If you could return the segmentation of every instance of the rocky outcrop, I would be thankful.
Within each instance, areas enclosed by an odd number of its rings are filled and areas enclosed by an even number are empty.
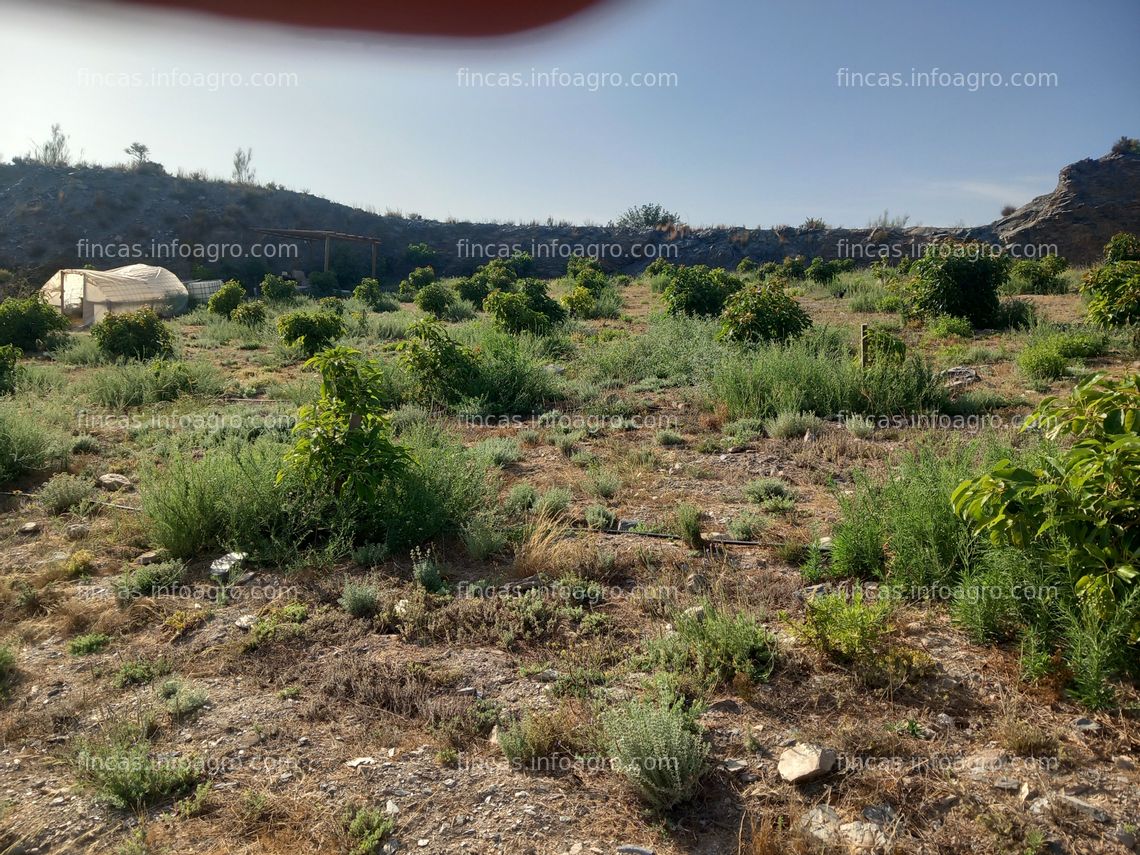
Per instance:
[[[1056,189],[1052,193],[1037,197],[1008,216],[993,223],[992,227],[1002,245],[1055,246],[1058,254],[1077,264],[1093,263],[1102,257],[1104,244],[1118,231],[1140,233],[1140,155],[1128,153],[1083,160],[1062,168]]]
[[[48,168],[32,164],[0,164],[0,268],[25,270],[44,279],[57,268],[89,265],[102,269],[138,262],[164,265],[184,278],[238,276],[251,281],[268,271],[320,270],[324,263],[324,242],[268,237],[258,229],[319,229],[379,239],[377,259],[381,277],[390,281],[405,274],[412,262],[404,255],[409,244],[426,243],[436,254],[435,266],[442,275],[464,275],[492,257],[522,249],[536,258],[536,274],[550,277],[563,272],[570,254],[593,254],[611,271],[637,273],[655,258],[733,267],[745,256],[760,262],[794,256],[855,259],[857,263],[919,255],[927,242],[948,236],[1005,244],[1051,245],[1076,264],[1099,259],[1104,242],[1118,230],[1140,231],[1140,156],[1128,154],[1083,161],[1063,169],[1057,189],[993,224],[965,229],[763,229],[729,228],[636,230],[562,224],[526,225],[448,222],[373,213],[271,185],[252,186],[164,174],[159,168],[138,172],[99,167]],[[371,248],[367,243],[333,242],[331,262],[345,285],[371,273]]]

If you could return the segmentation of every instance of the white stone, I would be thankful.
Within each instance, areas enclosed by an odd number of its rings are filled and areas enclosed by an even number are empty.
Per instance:
[[[784,780],[793,783],[807,782],[827,774],[833,769],[837,761],[836,752],[832,749],[809,743],[798,743],[781,753],[778,765],[778,772]]]

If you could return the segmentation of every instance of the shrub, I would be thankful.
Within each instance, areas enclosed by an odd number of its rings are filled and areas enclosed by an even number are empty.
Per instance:
[[[906,359],[907,349],[904,341],[889,331],[880,327],[868,327],[863,343],[864,358],[868,365],[903,365]]]
[[[768,519],[760,514],[746,510],[733,517],[728,524],[728,530],[731,537],[737,540],[756,540],[769,523]]]
[[[494,291],[513,291],[520,274],[507,259],[496,258],[481,266],[470,276],[460,280],[457,289],[460,297],[480,307],[488,295]]]
[[[405,452],[391,440],[391,429],[383,410],[392,402],[386,399],[380,366],[361,358],[360,352],[346,348],[333,348],[311,358],[304,366],[321,372],[320,396],[314,404],[300,407],[293,432],[297,441],[284,457],[282,474],[277,479],[283,481],[289,470],[311,489],[319,493],[349,498],[364,504],[375,504],[391,479],[404,470],[409,461]]]
[[[795,411],[783,411],[764,421],[764,429],[769,437],[785,440],[804,438],[806,434],[819,432],[823,426],[822,420],[812,414]]]
[[[1096,331],[1068,330],[1048,337],[1047,341],[1051,342],[1064,357],[1071,358],[1088,358],[1102,355],[1107,349],[1109,345],[1109,339],[1105,333]]]
[[[621,486],[621,478],[612,471],[598,467],[593,467],[587,474],[585,481],[585,489],[592,495],[606,499],[614,498]]]
[[[411,552],[413,580],[429,593],[439,593],[445,590],[447,586],[443,577],[441,565],[436,559],[430,548],[425,553],[416,546]]]
[[[1030,380],[1049,380],[1063,377],[1067,370],[1068,360],[1060,351],[1054,342],[1042,341],[1027,346],[1017,355],[1017,365]]]
[[[1115,382],[1099,374],[1079,384],[1067,401],[1047,397],[1022,428],[1040,427],[1048,439],[1071,438],[1074,445],[1046,457],[1041,466],[1029,470],[1004,459],[981,476],[961,482],[952,495],[953,508],[972,529],[988,536],[993,543],[1026,550],[1048,565],[1071,568],[1076,594],[1087,600],[1101,617],[1109,616],[1132,588],[1138,575],[1133,559],[1140,546],[1134,522],[1140,514],[1140,430],[1135,414],[1140,407],[1140,378],[1135,376]]]
[[[170,662],[163,658],[152,660],[139,658],[123,663],[118,669],[115,679],[115,685],[120,688],[148,683],[157,677],[169,673],[171,669]]]
[[[185,568],[181,561],[163,561],[125,571],[115,585],[117,596],[122,600],[129,600],[145,596],[153,596],[162,594],[171,595],[175,594],[183,579]]]
[[[715,398],[725,402],[730,418],[762,418],[788,409],[828,416],[841,412],[883,415],[936,409],[946,396],[941,383],[923,359],[913,356],[898,364],[891,362],[873,363],[863,370],[852,358],[846,343],[833,331],[820,329],[786,344],[762,345],[718,361],[712,371],[711,384]]]
[[[99,633],[92,633],[74,637],[68,644],[68,651],[73,655],[81,656],[88,655],[98,652],[105,648],[110,641],[110,637],[105,634]]]
[[[441,282],[435,281],[425,285],[417,291],[415,298],[416,305],[424,311],[438,318],[442,318],[456,301],[456,294],[453,289]]]
[[[699,549],[705,546],[701,531],[701,511],[697,506],[690,503],[682,502],[676,506],[673,515],[672,525],[673,533],[677,535],[684,544],[692,549]]]
[[[313,296],[319,297],[329,295],[338,289],[338,278],[335,271],[319,271],[308,274],[309,293]]]
[[[266,274],[261,283],[261,296],[267,301],[274,303],[281,303],[290,302],[297,297],[297,284],[294,280],[274,274]]]
[[[434,269],[430,266],[422,266],[414,269],[408,274],[407,278],[401,281],[398,287],[399,295],[407,297],[413,297],[424,287],[434,282],[436,278]]]
[[[1126,325],[1140,322],[1140,260],[1123,260],[1102,264],[1087,273],[1080,288],[1081,294],[1088,299],[1088,318],[1092,323],[1105,327]]]
[[[17,676],[16,655],[12,648],[3,644],[0,648],[0,702],[7,699]]]
[[[159,359],[149,363],[132,362],[99,370],[90,376],[90,398],[103,406],[114,409],[125,409],[142,404],[175,400],[184,395],[207,395],[220,393],[223,387],[217,369],[206,363]]]
[[[1121,232],[1114,235],[1107,243],[1104,250],[1104,259],[1106,264],[1128,261],[1140,261],[1140,237],[1129,233]]]
[[[903,457],[887,478],[875,482],[858,472],[850,495],[838,495],[841,517],[833,530],[832,567],[837,577],[884,578],[893,584],[921,589],[954,581],[970,560],[972,538],[946,499],[967,471],[978,448],[969,445],[947,449],[921,448]]]
[[[365,277],[353,291],[353,297],[367,306],[374,311],[381,312],[394,311],[398,309],[399,303],[390,293],[382,289],[379,281],[375,278]]]
[[[706,769],[709,747],[695,727],[691,716],[682,709],[681,702],[667,703],[634,701],[603,714],[601,723],[607,749],[613,759],[614,768],[628,780],[641,799],[656,810],[665,811],[692,798]]]
[[[477,561],[486,560],[502,550],[508,540],[498,525],[498,521],[494,512],[484,512],[476,515],[465,522],[462,527],[462,538],[464,546],[469,556]]]
[[[344,315],[345,306],[344,301],[338,296],[328,296],[317,299],[317,310],[340,316]]]
[[[101,799],[116,808],[138,812],[150,806],[172,800],[190,791],[201,778],[200,772],[190,760],[183,758],[163,758],[153,755],[145,727],[116,723],[106,728],[103,734],[94,739],[81,738],[75,752],[74,763],[82,780],[94,788]]]
[[[592,529],[599,530],[607,530],[615,528],[617,524],[617,517],[613,512],[604,506],[600,505],[592,505],[587,508],[585,512],[585,518],[587,526]]]
[[[520,459],[521,453],[518,443],[510,439],[498,437],[492,437],[478,443],[473,449],[474,454],[493,466],[504,466],[516,462]]]
[[[242,303],[233,310],[230,315],[231,320],[251,328],[261,326],[267,319],[267,308],[265,303],[259,300],[255,300]]]
[[[583,285],[579,285],[562,298],[563,303],[571,316],[583,318],[589,318],[595,307],[595,299],[593,293]]]
[[[210,313],[220,315],[228,318],[246,297],[246,290],[238,280],[228,280],[213,294],[208,299],[207,308]]]
[[[994,325],[999,313],[999,290],[1009,276],[1010,259],[981,243],[961,243],[943,242],[929,246],[922,257],[910,266],[910,278],[903,284],[908,313],[920,318],[932,318],[941,315],[950,315],[967,319],[973,327],[982,328]]]
[[[1027,555],[1019,550],[1004,548],[986,551],[974,565],[966,569],[954,589],[951,614],[956,623],[965,628],[976,643],[990,643],[1014,639],[1023,626],[1023,612],[1029,611],[1017,596],[1026,580],[1032,578],[1032,569]]]
[[[6,407],[0,410],[0,485],[6,485],[15,479],[30,472],[59,467],[66,461],[66,454],[60,438],[51,434],[24,413]]]
[[[751,257],[746,257],[741,259],[736,268],[736,273],[743,275],[753,272],[759,269],[759,265]]]
[[[484,300],[483,309],[493,316],[498,326],[508,332],[516,334],[526,331],[539,334],[547,332],[552,326],[562,322],[565,318],[565,310],[559,303],[548,296],[545,284],[536,279],[520,280],[520,290],[516,292],[493,292]]]
[[[711,269],[704,265],[679,266],[671,277],[663,292],[663,298],[670,313],[676,315],[680,314],[704,316],[719,315],[728,297],[742,287],[743,283],[720,268]]]
[[[70,322],[57,308],[48,305],[39,294],[24,298],[9,297],[0,302],[0,345],[10,345],[26,352],[51,348],[59,343],[70,326]]]
[[[173,352],[173,338],[169,328],[151,308],[144,308],[133,312],[107,315],[92,327],[91,333],[102,354],[110,358],[147,359],[158,356],[164,356]]]
[[[1092,709],[1110,708],[1114,705],[1116,693],[1110,681],[1126,673],[1129,667],[1135,668],[1135,645],[1140,634],[1140,597],[1135,589],[1108,616],[1093,597],[1067,606],[1062,612],[1062,628],[1065,658],[1072,671],[1072,692],[1083,704]]]
[[[538,493],[532,485],[525,483],[520,483],[513,486],[508,493],[503,503],[504,512],[510,516],[517,516],[531,510],[534,506],[538,497]]]
[[[431,264],[436,258],[437,252],[427,244],[422,242],[421,243],[409,244],[405,251],[404,258],[407,264],[415,268],[421,268]]]
[[[351,556],[353,561],[360,565],[368,567],[374,567],[378,566],[389,557],[389,550],[386,544],[379,543],[367,543],[351,551]]]
[[[385,841],[395,829],[395,821],[393,817],[375,808],[356,808],[346,820],[346,830],[351,843],[351,855],[381,855],[385,850]]]
[[[277,328],[283,342],[289,345],[297,345],[306,355],[311,356],[324,349],[345,333],[344,321],[334,313],[325,311],[294,311],[280,316],[277,320]]]
[[[273,545],[298,541],[311,521],[307,515],[320,511],[292,501],[276,487],[276,478],[285,448],[267,437],[251,444],[234,443],[208,450],[201,459],[179,458],[162,470],[144,470],[140,486],[141,500],[149,536],[155,544],[164,548],[175,558],[191,558],[207,551],[232,549],[260,556],[277,553]]]
[[[656,432],[655,439],[658,444],[666,447],[684,445],[684,439],[682,435],[671,429],[663,429]]]
[[[63,565],[63,571],[68,578],[89,577],[96,568],[95,557],[93,553],[88,550],[80,549],[68,556]]]
[[[1067,371],[1069,358],[1057,337],[1030,342],[1017,354],[1017,366],[1029,380],[1055,380],[1059,377],[1064,377]]]
[[[790,486],[780,478],[772,477],[766,477],[750,481],[743,489],[744,495],[748,500],[759,504],[773,498],[795,498],[794,492]]]
[[[0,395],[7,394],[14,392],[24,372],[19,365],[19,359],[22,354],[20,349],[12,345],[0,345]]]
[[[176,722],[189,717],[203,708],[209,701],[208,693],[203,689],[185,686],[178,681],[167,681],[160,689],[160,694],[166,702],[165,706],[172,720]]]
[[[533,505],[533,513],[539,517],[556,518],[565,514],[572,500],[571,492],[564,488],[551,488],[538,496]]]
[[[640,229],[661,228],[675,225],[679,223],[679,216],[675,213],[668,210],[658,203],[646,203],[628,208],[613,223],[613,227],[629,229]]]
[[[721,328],[717,336],[725,340],[750,343],[757,342],[784,341],[798,337],[812,324],[811,319],[795,299],[789,295],[780,283],[765,282],[758,285],[740,289],[729,297],[723,311]]]
[[[804,279],[806,274],[805,259],[801,256],[789,256],[783,258],[776,272],[780,275],[791,280],[800,280]]]
[[[868,439],[873,435],[875,427],[874,420],[869,417],[854,415],[844,416],[841,420],[842,425],[853,435],[860,439]]]
[[[967,338],[973,335],[973,329],[970,323],[966,318],[943,315],[931,319],[927,324],[927,330],[931,336],[938,338],[958,337]]]
[[[728,614],[707,603],[697,609],[681,613],[674,621],[675,632],[657,639],[649,645],[648,656],[650,663],[663,667],[692,682],[692,688],[699,693],[708,692],[741,676],[752,684],[766,681],[774,669],[777,652],[776,639],[750,615],[744,613]]]
[[[1068,262],[1060,256],[1050,255],[1040,259],[1023,259],[1013,262],[1010,273],[1009,292],[1017,294],[1062,294],[1067,292],[1068,287],[1062,275],[1068,267]]]
[[[451,403],[459,400],[471,389],[478,376],[478,364],[472,351],[451,339],[439,323],[428,319],[422,319],[409,326],[407,337],[396,345],[402,362],[415,384],[417,398],[426,403],[437,401]]]
[[[882,654],[884,640],[891,630],[890,620],[893,604],[885,598],[872,603],[865,603],[861,589],[856,589],[849,601],[844,593],[825,594],[812,597],[806,601],[804,621],[796,627],[798,634],[828,657],[844,665],[857,665],[868,662]]]
[[[1034,304],[1025,300],[1008,298],[1002,300],[1000,304],[996,327],[1002,329],[1023,329],[1033,326],[1037,321],[1037,312]]]
[[[825,261],[820,257],[815,257],[803,273],[807,278],[816,284],[825,285],[830,283],[849,266],[843,263],[851,260],[837,260]]]
[[[94,490],[94,484],[88,479],[66,473],[58,473],[46,482],[38,494],[39,503],[51,514],[60,515],[80,506],[90,498]]]
[[[519,720],[500,729],[498,737],[499,746],[514,770],[537,770],[543,767],[543,761],[562,753],[575,751],[580,741],[575,733],[575,719],[564,707],[550,712],[540,711],[528,711]]]

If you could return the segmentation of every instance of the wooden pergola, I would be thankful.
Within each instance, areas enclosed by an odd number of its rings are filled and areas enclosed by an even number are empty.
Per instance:
[[[360,243],[366,243],[371,245],[371,275],[375,279],[377,271],[377,248],[381,242],[379,238],[356,235],[326,230],[263,228],[251,228],[254,232],[265,235],[313,242],[324,240],[324,271],[328,272],[330,268],[331,242],[337,240]]]

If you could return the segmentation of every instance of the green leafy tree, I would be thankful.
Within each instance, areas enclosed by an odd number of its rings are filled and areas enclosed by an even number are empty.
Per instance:
[[[978,242],[940,242],[927,247],[923,256],[910,265],[910,276],[903,288],[908,313],[916,317],[927,319],[943,315],[967,318],[975,328],[988,328],[998,321],[1000,313],[999,290],[1008,278],[1011,264],[1009,257],[996,252],[992,247]]]
[[[436,319],[424,318],[409,326],[406,337],[396,345],[401,360],[416,384],[417,397],[424,402],[441,401],[450,403],[464,396],[478,376],[478,364],[472,352],[449,337],[441,324]]]
[[[242,284],[236,280],[228,280],[216,292],[209,297],[207,304],[207,308],[210,313],[219,315],[229,318],[245,298],[247,292]]]
[[[1118,233],[1111,238],[1105,248],[1105,262],[1087,273],[1079,290],[1088,301],[1088,318],[1095,324],[1106,327],[1119,326],[1140,322],[1140,238],[1127,233]]]
[[[327,311],[295,311],[280,316],[277,320],[278,333],[285,344],[299,346],[307,355],[311,356],[324,349],[345,333],[345,323],[337,314]]]
[[[68,320],[56,307],[48,305],[40,294],[24,298],[9,297],[0,304],[0,345],[12,345],[26,352],[50,348],[60,341],[70,325]]]
[[[170,329],[151,308],[145,308],[132,312],[107,314],[92,327],[91,333],[100,351],[105,355],[112,358],[147,359],[158,356],[164,356],[173,352],[173,339]]]
[[[663,290],[663,298],[670,313],[676,315],[681,314],[711,316],[720,314],[728,297],[742,287],[742,281],[720,268],[711,269],[705,265],[679,266]]]
[[[1140,376],[1115,381],[1098,374],[1077,386],[1068,400],[1045,398],[1022,429],[1041,429],[1048,439],[1069,438],[1073,444],[1047,457],[1039,467],[1030,470],[1004,459],[980,477],[962,482],[951,496],[955,511],[977,531],[999,545],[1010,545],[1029,551],[1053,566],[1069,568],[1077,594],[1106,616],[1136,583],[1140,550]],[[1140,637],[1140,622],[1133,628],[1133,638]]]
[[[779,282],[768,281],[752,287],[742,288],[729,297],[724,309],[718,337],[723,340],[741,342],[756,342],[785,341],[798,337],[813,324],[809,315]]]
[[[382,371],[377,364],[363,358],[359,351],[338,347],[323,351],[308,360],[304,366],[318,370],[321,376],[320,394],[316,403],[301,407],[294,430],[295,444],[287,453],[277,478],[279,485],[292,474],[311,489],[349,497],[363,504],[375,502],[391,479],[404,471],[411,460],[404,449],[392,441],[386,408],[392,403],[383,392]]]
[[[297,295],[297,285],[294,280],[275,274],[266,274],[261,283],[261,294],[266,301],[278,303],[289,302],[295,299]]]
[[[613,222],[614,226],[620,228],[654,228],[665,227],[676,224],[680,221],[677,214],[668,210],[659,203],[648,203],[629,208]]]

